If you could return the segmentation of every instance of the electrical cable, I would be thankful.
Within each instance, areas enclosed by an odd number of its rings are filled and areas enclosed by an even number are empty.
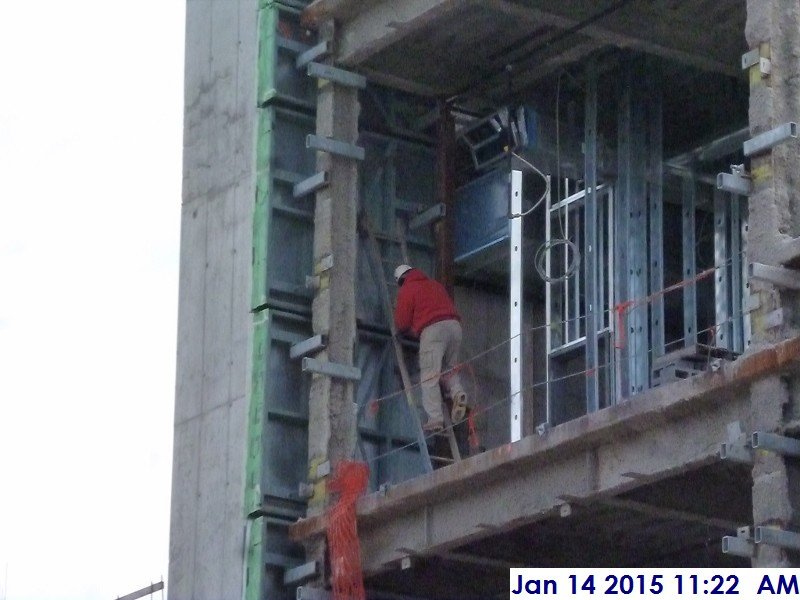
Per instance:
[[[530,209],[517,214],[511,213],[509,219],[525,217],[536,209],[550,194],[550,179],[532,164],[522,157],[514,152],[511,152],[510,155],[516,158],[538,175],[545,181],[545,190],[542,195]]]

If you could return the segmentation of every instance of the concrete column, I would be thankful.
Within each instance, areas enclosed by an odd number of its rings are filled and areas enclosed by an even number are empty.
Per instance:
[[[772,70],[770,77],[762,77],[757,67],[749,72],[750,86],[749,122],[751,135],[756,135],[783,123],[800,119],[800,79],[798,75],[798,56],[800,52],[800,5],[794,0],[748,0],[746,34],[749,48],[759,48],[761,56],[771,60]],[[782,241],[800,235],[800,200],[797,193],[800,182],[800,151],[797,143],[790,142],[753,158],[750,167],[755,189],[749,200],[749,260],[770,264],[774,246]],[[798,468],[779,455],[757,451],[753,471],[753,524],[799,531],[797,506],[800,501]],[[759,307],[752,315],[752,347],[756,348],[785,339],[797,332],[798,294],[756,281],[750,281],[750,293],[758,298]],[[752,413],[760,430],[786,433],[787,420],[797,413],[797,382],[774,376],[751,386]],[[797,557],[779,548],[759,544],[752,565],[762,567],[800,567]]]
[[[317,156],[317,171],[327,170],[330,175],[330,184],[316,193],[314,244],[315,275],[319,275],[320,284],[315,294],[312,307],[313,333],[328,335],[328,348],[315,357],[320,360],[352,366],[356,336],[355,295],[357,249],[358,161],[321,152]],[[328,462],[332,470],[342,460],[351,458],[355,445],[355,418],[352,381],[313,374],[309,398],[309,476],[311,481],[323,482],[326,477],[318,477],[317,467]],[[317,135],[355,144],[358,136],[358,117],[360,108],[357,90],[320,80],[317,105],[316,130]],[[324,486],[318,485],[314,496],[309,503],[309,514],[319,514],[327,506]],[[320,28],[320,39],[333,39],[333,25],[331,21]],[[332,268],[324,270],[328,258],[332,256]]]

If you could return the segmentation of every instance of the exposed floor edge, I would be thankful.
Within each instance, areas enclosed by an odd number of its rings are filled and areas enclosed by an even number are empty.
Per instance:
[[[394,516],[412,511],[441,498],[448,497],[467,487],[482,485],[506,476],[509,472],[547,462],[556,452],[560,458],[592,447],[612,436],[652,429],[659,424],[696,410],[699,402],[713,403],[725,400],[723,392],[747,385],[758,379],[800,367],[800,336],[740,357],[736,362],[724,364],[719,370],[659,388],[651,389],[625,402],[579,418],[555,427],[542,436],[530,436],[512,444],[508,444],[397,485],[383,494],[376,492],[362,498],[357,505],[359,522],[370,523],[390,514]],[[290,538],[300,541],[324,532],[326,524],[325,515],[300,520],[289,528]]]

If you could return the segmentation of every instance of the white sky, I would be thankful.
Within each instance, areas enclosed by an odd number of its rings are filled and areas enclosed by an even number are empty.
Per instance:
[[[174,396],[182,129],[184,0],[139,0],[125,3],[107,0],[1,0],[0,5],[0,599],[112,599],[167,576],[172,428]]]

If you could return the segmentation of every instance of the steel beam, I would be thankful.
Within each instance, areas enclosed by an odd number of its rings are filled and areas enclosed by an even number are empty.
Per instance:
[[[599,410],[598,335],[598,258],[597,245],[598,241],[597,176],[597,92],[598,76],[595,62],[590,62],[587,68],[585,108],[584,143],[585,148],[584,177],[585,182],[584,217],[584,246],[583,251],[585,302],[585,324],[586,412],[591,413]]]
[[[730,255],[727,235],[730,209],[728,197],[719,190],[714,190],[714,263],[716,268],[714,281],[715,285],[715,339],[713,345],[726,348],[732,349],[731,340],[730,288],[729,275]]]
[[[287,569],[284,573],[283,582],[284,586],[291,586],[300,584],[308,581],[320,574],[319,564],[315,561],[311,561],[295,567]]]
[[[523,282],[522,257],[523,253],[522,236],[523,221],[521,217],[510,218],[510,272],[509,277],[510,293],[509,316],[510,356],[509,368],[510,372],[510,441],[514,442],[522,439],[522,324]],[[509,175],[510,179],[509,186],[511,213],[518,216],[522,211],[522,172],[514,169]]]
[[[293,187],[293,198],[299,198],[312,193],[330,184],[330,177],[328,171],[321,171],[297,183]]]
[[[744,445],[743,443],[729,442],[721,443],[720,450],[720,459],[738,463],[752,465],[753,463],[753,459],[752,450]]]
[[[752,190],[752,182],[750,178],[737,173],[719,173],[717,177],[717,189],[739,195],[749,196]]]
[[[117,600],[135,600],[139,598],[150,595],[160,590],[164,589],[164,582],[159,582],[149,586],[136,591],[126,595],[122,597],[118,597]]]
[[[315,62],[310,62],[307,66],[307,76],[326,80],[344,86],[359,89],[365,89],[367,84],[366,78],[362,75],[327,65]]]
[[[792,550],[800,550],[800,534],[794,532],[763,526],[756,526],[754,532],[754,542],[757,544],[764,544]]]
[[[664,257],[663,194],[663,139],[662,94],[660,81],[651,81],[650,95],[648,103],[649,137],[649,154],[650,162],[648,171],[650,176],[649,187],[649,210],[648,214],[650,249],[649,257],[650,265],[650,293],[653,299],[650,308],[650,346],[652,350],[651,360],[665,354],[664,298],[660,291],[664,288],[664,272],[663,261]]]
[[[361,377],[361,371],[359,368],[330,362],[326,362],[306,357],[302,360],[302,371],[328,376],[333,378],[358,381]]]
[[[290,348],[290,359],[296,359],[325,348],[327,344],[327,336],[323,334],[319,334],[310,338],[292,345]]]
[[[307,586],[299,586],[296,590],[296,600],[331,600],[332,594],[324,589]]]
[[[363,147],[333,139],[313,134],[306,135],[306,148],[307,148],[361,161],[365,159],[365,151]]]
[[[800,440],[772,433],[764,432],[754,432],[751,437],[751,444],[754,449],[759,449],[771,451],[785,456],[800,457]]]
[[[722,550],[723,554],[729,554],[734,556],[738,556],[746,558],[752,558],[755,554],[755,548],[752,541],[736,536],[724,536],[722,539]]]
[[[693,280],[696,274],[695,232],[696,202],[697,185],[693,177],[682,180],[682,243],[683,279],[688,283],[683,287],[684,337],[684,347],[689,347],[695,345],[697,337],[696,284]]]
[[[438,203],[415,216],[408,222],[408,227],[411,231],[431,224],[446,216],[446,208],[444,203]]]
[[[772,149],[773,147],[798,136],[797,129],[797,124],[794,122],[788,122],[781,125],[754,137],[743,144],[743,148],[745,156],[751,156]]]
[[[300,69],[316,59],[326,56],[330,54],[332,46],[330,40],[324,40],[300,54],[298,56],[296,60],[296,68]]]
[[[749,274],[750,278],[767,282],[779,287],[794,290],[800,290],[800,271],[783,267],[778,267],[754,262],[749,264]]]

